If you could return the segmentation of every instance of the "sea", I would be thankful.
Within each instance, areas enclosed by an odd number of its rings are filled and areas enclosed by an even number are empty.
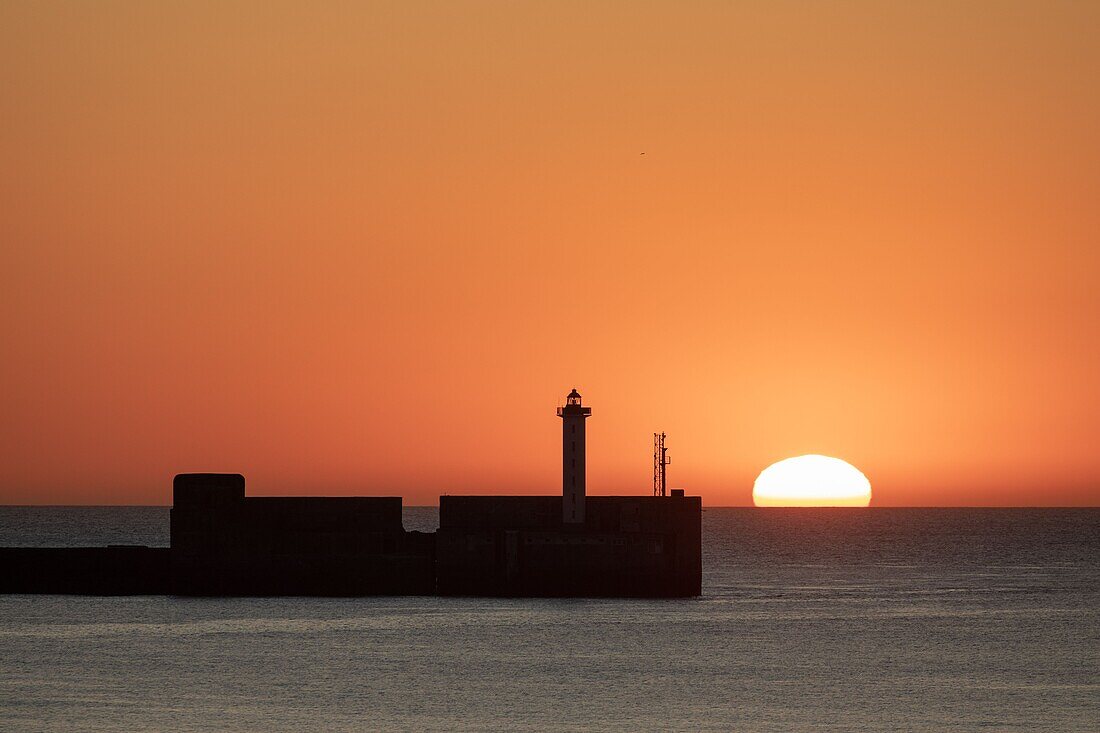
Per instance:
[[[776,731],[1100,731],[1100,509],[703,509],[704,575],[702,597],[676,600],[570,600],[408,597],[366,598],[243,598],[0,596],[0,731]],[[167,507],[0,507],[0,546],[168,545]],[[405,508],[406,529],[433,530],[439,518],[435,507]]]

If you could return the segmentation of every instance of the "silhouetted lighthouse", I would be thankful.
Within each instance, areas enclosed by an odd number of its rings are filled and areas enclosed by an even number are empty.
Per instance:
[[[585,520],[585,419],[591,415],[591,408],[582,406],[581,395],[574,388],[567,397],[566,406],[557,408],[557,415],[563,419],[563,522],[567,524],[579,523],[583,524]]]

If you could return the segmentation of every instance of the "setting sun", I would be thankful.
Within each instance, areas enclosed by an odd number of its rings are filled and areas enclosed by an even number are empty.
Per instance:
[[[811,454],[786,459],[773,464],[760,473],[754,484],[753,499],[755,505],[761,507],[794,506],[868,506],[871,499],[871,486],[867,478],[852,465],[838,458]]]

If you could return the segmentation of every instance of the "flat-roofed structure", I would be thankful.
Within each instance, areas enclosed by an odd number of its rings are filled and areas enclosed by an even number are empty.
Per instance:
[[[701,503],[699,497],[587,496],[584,525],[562,521],[561,496],[444,496],[440,498],[440,527],[437,533],[437,591],[444,595],[635,597],[683,597],[701,594]]]
[[[404,531],[401,497],[247,497],[241,474],[189,473],[174,477],[169,548],[0,548],[0,593],[157,594],[232,596],[295,595],[326,596],[407,595],[647,597],[687,597],[701,594],[701,500],[674,489],[671,496],[593,496],[587,495],[585,421],[591,414],[575,388],[557,413],[563,418],[563,487],[561,496],[441,496],[438,533]]]
[[[172,593],[192,595],[336,595],[341,596],[427,594],[434,592],[434,537],[428,533],[403,531],[401,497],[245,497],[243,476],[236,474],[182,474],[175,477],[171,521]]]

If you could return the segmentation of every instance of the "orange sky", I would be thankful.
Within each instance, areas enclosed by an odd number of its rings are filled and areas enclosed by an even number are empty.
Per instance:
[[[670,481],[714,505],[749,504],[754,476],[775,460],[812,451],[848,459],[872,480],[875,505],[1100,505],[1100,3],[1069,3],[412,3],[5,2],[0,7],[0,374],[0,503],[170,503],[171,475],[184,470],[242,471],[252,493],[403,494],[407,504],[434,503],[441,492],[547,493],[560,491],[560,425],[553,408],[576,385],[589,405],[589,492],[648,493],[653,430],[669,432]]]

